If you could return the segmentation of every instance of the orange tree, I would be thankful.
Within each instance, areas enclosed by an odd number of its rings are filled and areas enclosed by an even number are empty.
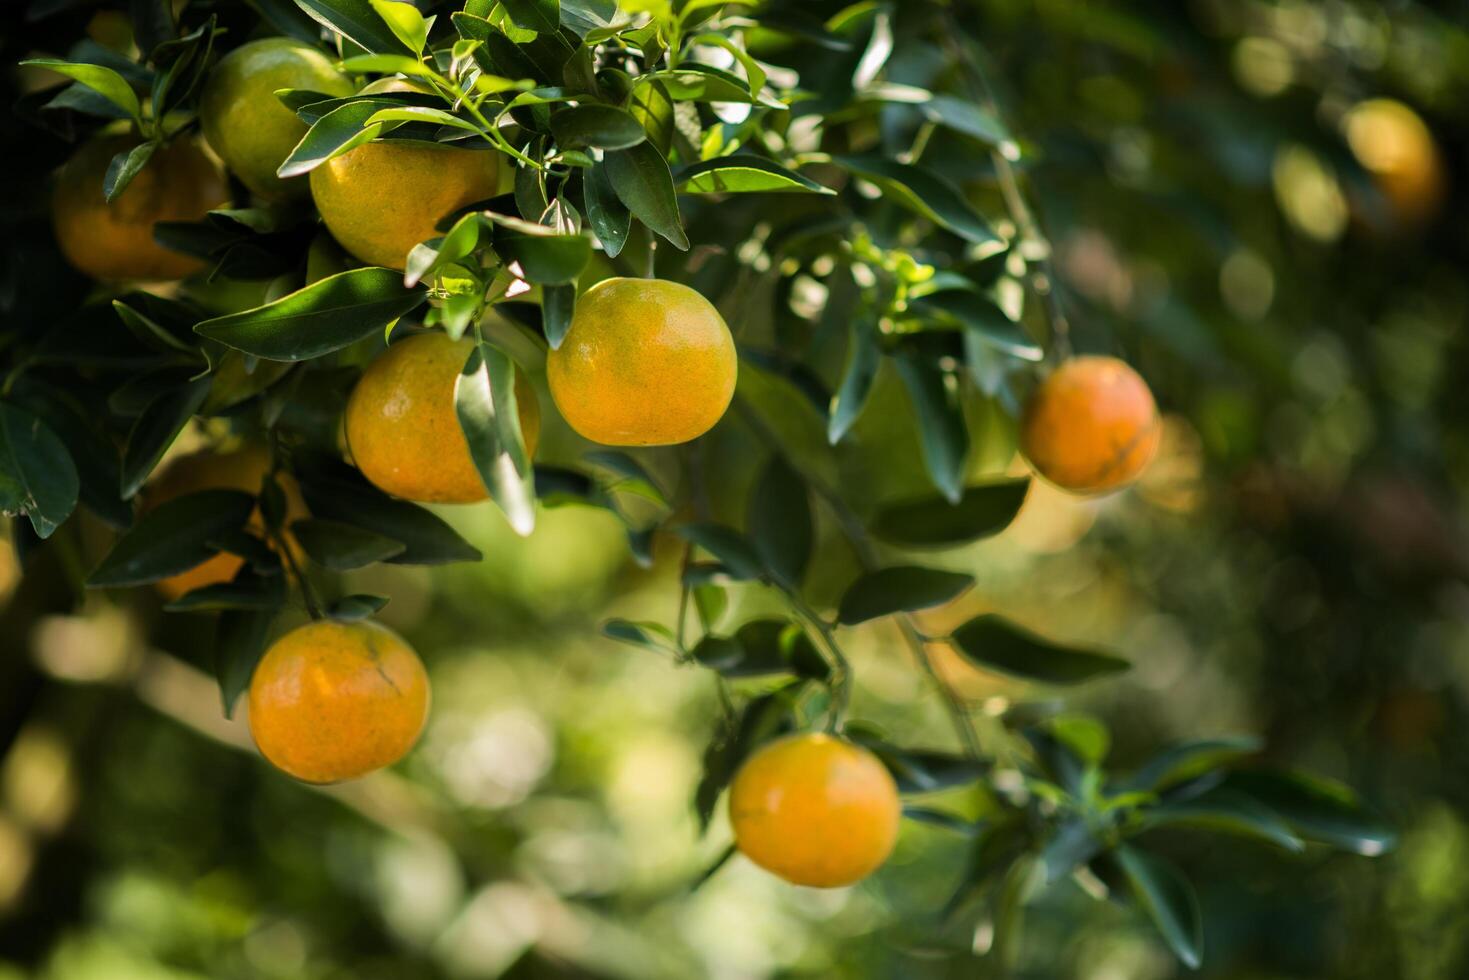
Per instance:
[[[886,859],[900,812],[972,839],[971,858],[933,931],[948,937],[991,915],[1002,954],[1013,950],[1020,910],[1040,889],[1074,877],[1096,894],[1130,895],[1185,964],[1201,962],[1204,926],[1188,879],[1149,846],[1149,831],[1178,825],[1223,829],[1298,851],[1309,841],[1374,855],[1393,837],[1343,786],[1257,764],[1255,738],[1214,738],[1164,748],[1133,772],[1106,766],[1106,729],[1035,705],[1009,710],[982,740],[970,705],[935,664],[936,651],[1042,685],[1081,685],[1127,669],[1118,653],[1061,645],[988,612],[935,636],[913,615],[960,597],[974,577],[925,565],[923,555],[997,534],[1023,507],[1031,476],[973,479],[974,405],[1012,419],[1037,474],[1072,492],[1114,491],[1138,477],[1158,445],[1161,421],[1146,382],[1118,358],[1072,358],[1068,308],[1024,183],[1028,140],[1006,128],[963,4],[820,5],[588,0],[142,2],[131,4],[136,59],[92,41],[24,64],[63,81],[27,95],[22,110],[78,147],[56,183],[55,234],[68,261],[99,283],[52,331],[7,334],[0,414],[0,499],[26,552],[82,534],[79,507],[115,535],[84,585],[108,591],[165,582],[168,609],[214,616],[213,664],[226,715],[248,688],[252,729],[264,757],[309,782],[349,778],[398,760],[416,739],[429,698],[418,655],[371,618],[391,597],[342,593],[338,574],[380,561],[421,565],[483,558],[423,502],[491,500],[518,533],[530,533],[540,507],[603,507],[625,522],[631,555],[650,564],[660,539],[680,541],[680,588],[671,622],[608,621],[606,635],[711,671],[725,703],[693,805],[706,823],[728,788],[736,848],[791,882],[828,886],[858,881]],[[858,507],[736,383],[748,371],[788,386],[824,417],[828,442],[860,456],[858,425],[879,370],[895,370],[911,403],[930,494]],[[950,747],[900,745],[849,712],[852,678],[843,631],[891,619],[953,726]],[[587,441],[666,454],[681,474],[672,491],[629,451],[587,446],[579,461],[536,464],[536,399],[517,364],[546,361],[552,404]],[[702,437],[714,427],[738,427],[761,449],[731,464],[759,470],[739,521],[713,519]],[[240,443],[260,466],[179,487],[155,471],[190,425],[223,452]],[[824,609],[803,588],[819,526],[833,527],[854,559],[845,593]],[[732,590],[765,590],[786,611],[731,625],[726,615]],[[318,622],[275,637],[283,614],[297,609]],[[957,791],[974,803],[964,815],[928,799]]]

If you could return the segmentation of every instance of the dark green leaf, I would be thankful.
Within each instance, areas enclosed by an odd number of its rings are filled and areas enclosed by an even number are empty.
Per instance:
[[[80,84],[94,91],[136,120],[141,120],[141,107],[136,93],[126,79],[112,68],[94,64],[73,63],[55,59],[25,59],[21,65],[48,69],[73,79]]]
[[[135,41],[140,51],[145,56],[149,55],[158,45],[175,37],[176,29],[173,17],[172,3],[167,0],[129,0],[129,12]]]
[[[913,304],[911,310],[915,313],[937,315],[954,320],[965,330],[982,342],[1014,357],[1030,361],[1039,361],[1044,354],[1040,345],[1030,338],[1019,325],[1012,321],[987,297],[979,293],[961,290],[948,290],[928,295]]]
[[[235,703],[243,692],[249,687],[254,671],[265,651],[275,613],[271,611],[226,610],[220,614],[214,646],[215,672],[220,688],[225,716],[231,718]]]
[[[900,612],[914,611],[944,604],[958,596],[972,586],[974,579],[966,574],[913,566],[893,566],[864,574],[850,585],[839,603],[838,622],[849,625]]]
[[[592,147],[607,150],[627,149],[644,141],[647,135],[641,123],[630,113],[614,106],[588,102],[558,110],[550,116],[551,130],[558,144],[565,149]]]
[[[0,510],[10,514],[24,513],[28,517],[37,536],[45,539],[70,516],[76,505],[80,489],[78,471],[65,445],[52,429],[38,417],[13,405],[0,403]]]
[[[281,361],[297,361],[321,356],[378,333],[424,300],[423,291],[404,287],[402,273],[379,267],[365,267],[327,277],[264,306],[202,322],[194,328],[198,334],[254,356]]]
[[[402,53],[410,50],[394,33],[372,7],[368,0],[296,0],[297,4],[316,21],[349,39],[370,52]]]
[[[238,490],[206,490],[167,501],[145,514],[116,543],[86,582],[89,587],[116,587],[137,585],[159,580],[189,570],[213,556],[219,550],[210,543],[244,527],[256,505],[255,496]]]
[[[876,154],[833,157],[834,161],[881,188],[887,196],[903,206],[932,220],[972,243],[998,250],[1003,247],[1003,243],[957,189],[945,179],[917,165],[901,163],[889,157]]]
[[[618,474],[619,480],[608,489],[634,492],[663,506],[668,506],[668,498],[656,481],[640,463],[627,453],[616,450],[598,450],[587,453],[584,458],[589,462]]]
[[[635,622],[623,619],[612,619],[603,624],[602,631],[608,638],[627,643],[652,649],[667,651],[674,650],[676,646],[672,632],[666,627],[660,624],[651,622]]]
[[[501,4],[515,26],[542,34],[554,34],[559,30],[560,18],[560,9],[558,0],[501,0]]]
[[[606,173],[605,162],[599,160],[591,167],[586,169],[583,176],[584,208],[590,226],[608,256],[614,258],[620,254],[626,242],[630,228],[631,214],[618,197]]]
[[[788,726],[787,705],[782,690],[752,698],[733,722],[711,741],[703,757],[703,774],[695,793],[695,806],[702,828],[707,828],[719,796],[746,757],[759,745]]]
[[[1191,969],[1197,969],[1202,961],[1203,927],[1197,898],[1191,885],[1177,868],[1163,859],[1146,851],[1124,844],[1115,850],[1116,861],[1129,880],[1138,903],[1148,915],[1172,951]]]
[[[971,838],[976,837],[980,831],[979,825],[956,814],[930,808],[905,805],[902,812],[904,817],[928,825],[938,827]]]
[[[538,284],[561,285],[575,283],[591,257],[592,245],[590,238],[582,234],[550,235],[502,234],[495,237],[495,249],[505,261],[518,263],[527,281]]]
[[[311,560],[333,571],[346,571],[389,559],[402,554],[407,548],[402,542],[375,532],[339,521],[319,518],[296,520],[289,529]]]
[[[283,604],[285,596],[283,575],[254,575],[248,568],[237,575],[234,581],[216,583],[197,588],[166,604],[165,610],[172,612],[195,612],[233,610],[274,611]]]
[[[655,80],[634,87],[628,107],[647,133],[649,140],[666,158],[671,149],[675,131],[673,102],[664,86]]]
[[[1220,788],[1240,792],[1264,805],[1284,819],[1302,837],[1368,856],[1377,856],[1393,848],[1396,842],[1396,832],[1379,817],[1365,807],[1351,790],[1333,781],[1292,771],[1271,770],[1233,771],[1226,776]]]
[[[80,500],[100,518],[115,528],[125,528],[133,522],[132,508],[121,498],[120,457],[116,445],[93,425],[94,419],[83,405],[66,393],[22,375],[16,379],[10,393],[11,400],[42,419],[67,449],[80,481]]]
[[[810,193],[834,195],[834,191],[765,158],[747,154],[739,154],[705,161],[683,168],[676,177],[676,189],[683,193]]]
[[[398,540],[407,548],[388,560],[391,564],[437,564],[462,561],[479,561],[482,555],[439,517],[417,505],[389,497],[370,484],[355,470],[338,463],[316,461],[311,467],[298,467],[297,473],[308,508],[314,517],[338,520]]]
[[[635,217],[682,251],[691,247],[682,225],[670,170],[664,157],[652,142],[644,142],[628,149],[609,151],[604,156],[605,171],[617,197]]]
[[[731,636],[706,635],[690,652],[698,663],[727,677],[748,677],[795,672],[802,676],[822,678],[829,672],[826,664],[805,632],[798,624],[778,619],[761,619],[744,624]]]
[[[314,122],[300,142],[280,165],[277,171],[279,177],[287,178],[306,174],[325,162],[373,139],[383,131],[383,123],[368,123],[369,119],[385,106],[379,101],[366,100],[339,105]]]
[[[205,376],[187,380],[181,385],[165,392],[150,403],[139,417],[129,434],[121,466],[121,496],[130,500],[144,484],[179,433],[199,409],[209,391],[210,379]]]
[[[1023,504],[1030,481],[1023,478],[967,487],[956,504],[938,497],[917,500],[886,506],[878,512],[871,525],[873,534],[895,545],[914,548],[950,546],[970,542],[999,532],[1011,523]]]
[[[880,365],[880,352],[877,345],[876,325],[864,318],[855,318],[851,323],[847,364],[838,390],[830,404],[828,427],[828,441],[834,445],[838,443],[858,418],[866,402]]]
[[[1217,788],[1200,796],[1176,802],[1147,807],[1141,811],[1145,828],[1183,826],[1217,830],[1261,839],[1294,852],[1301,852],[1305,846],[1283,819],[1268,807],[1244,793],[1224,788]]]
[[[1123,671],[1129,667],[1128,662],[1112,655],[1060,646],[1019,627],[996,615],[986,614],[971,620],[954,631],[952,639],[956,647],[966,658],[983,667],[1026,679],[1055,684],[1074,684]]]
[[[1117,790],[1160,790],[1170,785],[1188,780],[1257,752],[1263,747],[1262,741],[1254,736],[1232,736],[1191,742],[1171,747],[1152,758],[1132,775],[1118,783]]]
[[[814,538],[813,521],[808,490],[800,476],[784,456],[777,454],[771,458],[751,493],[747,523],[750,540],[763,563],[778,580],[793,588],[799,587],[811,556]]]
[[[964,491],[963,482],[969,437],[960,398],[960,387],[953,375],[947,373],[930,359],[906,353],[895,358],[894,362],[907,389],[917,418],[924,460],[932,481],[950,503],[958,504]]]
[[[726,526],[710,523],[699,523],[680,526],[674,529],[675,533],[704,550],[725,565],[730,575],[738,579],[755,579],[763,576],[765,569],[758,553],[747,539],[737,531]]]

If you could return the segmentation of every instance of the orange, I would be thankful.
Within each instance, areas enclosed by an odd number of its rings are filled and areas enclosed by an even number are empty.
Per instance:
[[[474,344],[469,337],[456,341],[435,330],[394,343],[367,367],[349,399],[345,416],[346,437],[353,461],[370,481],[389,494],[421,502],[467,503],[485,500],[488,495],[459,422],[455,404],[455,384]],[[515,393],[521,428],[528,456],[534,455],[540,428],[539,409],[534,392],[524,375],[516,370]]]
[[[200,221],[210,209],[229,203],[229,191],[222,171],[195,141],[182,137],[159,149],[111,205],[104,200],[103,181],[110,161],[118,153],[137,145],[140,140],[128,134],[103,135],[84,144],[59,172],[53,195],[53,223],[57,241],[67,260],[79,270],[97,279],[154,281],[177,279],[204,269],[202,260],[164,248],[153,239],[153,225],[160,221]]]
[[[1029,399],[1021,420],[1020,447],[1035,472],[1060,488],[1077,493],[1101,493],[1127,485],[1142,473],[1158,448],[1161,431],[1155,400],[1145,381],[1127,364],[1113,357],[1083,356],[1066,361],[1041,383]]]
[[[835,887],[853,884],[875,871],[891,855],[896,839],[901,811],[897,788],[886,768],[871,752],[844,740],[825,734],[799,734],[774,741],[757,750],[742,766],[732,784],[728,806],[738,849],[761,867],[794,884],[821,887]]]
[[[150,509],[177,497],[210,489],[234,489],[258,495],[270,466],[269,452],[263,446],[251,445],[231,452],[221,453],[207,451],[181,456],[170,463],[150,484],[145,492],[144,510]],[[222,552],[189,570],[156,583],[158,589],[167,599],[172,600],[203,586],[231,581],[243,565],[243,558]],[[308,515],[298,484],[289,474],[282,472],[276,474],[287,501],[286,524]],[[263,534],[263,519],[257,510],[251,517],[249,527],[258,535]]]
[[[278,90],[290,88],[315,91],[327,96],[343,97],[353,93],[349,79],[335,69],[332,59],[315,48],[290,38],[276,37],[246,43],[223,57],[211,72],[200,98],[199,114],[205,138],[227,166],[255,194],[273,199],[307,194],[308,182],[299,178],[281,179],[276,170],[306,134],[308,126],[273,94]]]
[[[463,207],[494,196],[498,187],[499,155],[494,152],[407,141],[381,141],[364,144],[311,170],[309,186],[321,217],[338,243],[363,263],[403,270],[409,252],[419,243],[438,236],[437,223]]]
[[[725,413],[735,390],[738,363],[733,337],[718,311],[698,292],[682,284],[654,279],[610,278],[592,287],[578,300],[572,322],[561,346],[548,354],[547,371],[551,394],[565,420],[584,438],[607,445],[666,445],[690,441],[712,428]]]
[[[1445,194],[1446,176],[1442,158],[1431,132],[1420,116],[1410,107],[1396,100],[1381,98],[1365,101],[1352,108],[1343,119],[1348,143],[1355,157],[1370,174],[1400,220],[1408,224],[1417,224],[1432,216],[1438,209]]]
[[[327,783],[358,777],[398,761],[414,746],[425,724],[429,703],[429,681],[421,660],[402,638],[384,626],[370,621],[347,623],[321,620],[297,628],[278,639],[266,652],[253,674],[248,697],[250,731],[260,752],[271,763],[301,781]]]

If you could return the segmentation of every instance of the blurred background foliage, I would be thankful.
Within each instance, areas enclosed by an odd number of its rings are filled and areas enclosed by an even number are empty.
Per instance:
[[[985,74],[1024,153],[1019,164],[1049,238],[1077,349],[1124,354],[1151,382],[1168,417],[1163,452],[1136,490],[1090,503],[1036,485],[1018,521],[1001,536],[941,558],[981,582],[958,606],[927,615],[933,633],[991,607],[1055,636],[1118,648],[1135,662],[1130,674],[1090,686],[1064,706],[1105,720],[1120,769],[1175,739],[1241,732],[1263,736],[1270,761],[1317,770],[1354,786],[1399,829],[1399,848],[1379,861],[1315,850],[1291,856],[1251,841],[1158,833],[1154,842],[1196,882],[1205,912],[1206,977],[1455,978],[1469,973],[1469,772],[1459,745],[1469,699],[1469,456],[1464,331],[1469,295],[1469,10],[1464,3],[1208,0],[1152,5],[1055,0],[955,0],[951,12],[986,48]],[[933,948],[930,929],[962,863],[962,838],[909,820],[893,861],[865,886],[829,894],[793,888],[737,859],[692,887],[729,839],[722,815],[703,838],[689,803],[719,711],[712,675],[600,637],[607,616],[671,621],[677,599],[677,543],[661,541],[654,571],[631,562],[621,524],[602,510],[548,509],[530,539],[517,539],[493,507],[444,511],[488,560],[432,570],[383,566],[356,575],[352,588],[394,596],[381,616],[421,651],[434,677],[435,709],[421,747],[396,771],[325,791],[298,785],[256,759],[241,724],[224,722],[207,674],[208,623],[160,614],[153,596],[91,597],[77,610],[0,547],[0,962],[0,977],[115,980],[206,978],[947,977],[1001,975],[994,963]],[[863,509],[926,486],[906,398],[886,367],[849,448],[825,449],[824,419],[775,376],[744,370],[740,394],[779,422],[780,438]],[[1017,977],[1157,980],[1185,973],[1137,914],[1066,883],[1029,906]],[[60,264],[42,206],[46,178],[67,148],[5,117],[7,246],[0,300],[7,322],[42,331],[86,287]],[[952,733],[890,624],[848,631],[859,683],[853,711],[907,745],[951,746]],[[85,28],[102,44],[128,43],[122,12],[44,0],[6,5],[0,61],[61,48]],[[700,283],[742,331],[820,317],[821,295],[753,273],[749,280]],[[726,422],[701,447],[716,514],[737,515],[765,450],[742,425]],[[978,144],[939,130],[924,155],[992,214],[1001,211],[988,156]],[[949,659],[939,665],[985,717],[1050,695]],[[890,81],[925,86],[942,57],[894,4]],[[973,404],[974,476],[1015,468],[1012,425],[993,405]],[[822,527],[810,595],[829,606],[852,575],[852,557],[833,528]],[[818,75],[829,56],[816,45],[751,36],[756,55]],[[716,242],[734,204],[689,207],[690,238]],[[545,460],[574,459],[582,448],[546,405]],[[736,593],[735,621],[761,612],[753,590]],[[842,5],[823,1],[802,10],[824,18]]]

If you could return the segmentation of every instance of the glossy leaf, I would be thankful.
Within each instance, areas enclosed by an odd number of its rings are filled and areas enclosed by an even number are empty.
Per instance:
[[[200,612],[230,610],[272,611],[279,608],[285,600],[284,578],[280,575],[263,576],[242,572],[233,581],[214,583],[197,588],[167,603],[164,608],[170,612]]]
[[[1014,357],[1029,361],[1040,361],[1044,353],[1039,344],[1029,337],[1019,325],[1009,319],[988,297],[976,292],[957,290],[950,290],[928,295],[913,304],[911,309],[914,313],[935,315],[951,319],[981,342]]]
[[[754,579],[763,576],[765,569],[758,553],[748,539],[735,530],[726,526],[710,523],[686,524],[674,529],[675,533],[706,551],[724,565],[731,576],[740,579]]]
[[[0,403],[0,512],[26,514],[38,538],[45,539],[69,517],[75,508],[80,490],[79,474],[66,446],[52,429],[37,416],[14,405]]]
[[[184,427],[199,409],[209,392],[210,379],[206,376],[187,380],[153,400],[140,415],[129,434],[121,465],[121,497],[131,499],[141,488]]]
[[[25,59],[20,65],[47,69],[70,78],[98,94],[135,120],[141,121],[141,107],[137,94],[126,79],[112,68],[94,64],[74,63],[56,59]]]
[[[1181,826],[1217,830],[1260,839],[1294,852],[1303,851],[1304,844],[1285,820],[1265,805],[1243,793],[1225,788],[1217,788],[1197,797],[1145,808],[1141,813],[1146,828]]]
[[[296,0],[297,4],[311,17],[319,23],[343,35],[370,52],[402,52],[409,49],[374,9],[369,0]]]
[[[1053,643],[994,614],[985,614],[969,621],[954,631],[951,638],[957,650],[968,659],[982,667],[1025,679],[1054,684],[1075,684],[1124,671],[1129,667],[1129,662],[1108,654],[1072,648]]]
[[[220,614],[217,626],[214,646],[215,672],[220,688],[225,717],[232,717],[234,707],[239,697],[249,686],[255,669],[266,650],[275,613],[271,611],[227,610]]]
[[[840,385],[830,404],[828,427],[828,441],[834,445],[840,441],[859,417],[878,373],[881,357],[876,338],[876,325],[862,317],[851,322],[847,362]]]
[[[951,503],[941,497],[925,498],[885,506],[875,515],[871,527],[875,535],[895,545],[912,548],[943,547],[967,543],[999,532],[1011,523],[1021,508],[1029,488],[1029,480],[1022,478],[966,487],[956,503]]]
[[[470,355],[454,387],[456,412],[480,477],[516,532],[526,536],[534,527],[534,476],[521,432],[514,388],[514,364],[504,352],[488,344],[478,343]]]
[[[336,520],[392,538],[405,544],[405,550],[385,560],[391,563],[428,565],[462,561],[478,561],[483,556],[437,515],[414,504],[389,497],[367,482],[357,471],[340,463],[316,464],[306,469],[298,469],[298,478],[309,510],[314,517]]]
[[[390,324],[425,300],[423,291],[405,287],[401,273],[380,267],[363,267],[327,277],[264,306],[201,322],[195,329],[198,334],[254,356],[281,361],[297,361],[321,356],[383,331]]]
[[[372,140],[383,131],[384,123],[369,123],[370,119],[385,108],[380,102],[367,100],[339,105],[315,121],[305,135],[277,169],[278,176],[285,178],[304,175],[324,163]]]
[[[627,149],[644,141],[647,135],[641,123],[630,112],[613,106],[589,102],[564,108],[552,114],[550,121],[552,134],[563,148],[578,148],[593,147],[606,150]]]
[[[255,507],[255,496],[236,490],[206,490],[164,502],[142,516],[133,527],[120,538],[86,582],[89,587],[116,587],[137,585],[159,580],[191,569],[214,555],[219,550],[210,543],[245,525]]]
[[[402,554],[407,549],[403,542],[344,522],[320,518],[309,518],[295,521],[290,528],[291,533],[312,560],[331,571],[345,571],[358,568]]]
[[[1237,791],[1262,804],[1285,820],[1301,837],[1367,856],[1381,855],[1396,845],[1396,832],[1378,816],[1365,807],[1351,790],[1330,780],[1293,771],[1255,770],[1232,772],[1226,776],[1219,788]]]
[[[159,147],[159,143],[147,141],[120,152],[112,158],[104,176],[103,189],[104,199],[109,203],[115,202],[137,174],[143,169]]]
[[[915,566],[894,566],[863,574],[848,587],[839,604],[838,621],[847,626],[900,612],[916,611],[944,604],[959,596],[974,584],[971,575]]]
[[[605,172],[617,197],[632,215],[681,250],[689,250],[690,243],[683,229],[671,173],[664,157],[652,143],[644,142],[627,149],[608,151],[604,157]]]
[[[1162,858],[1141,849],[1125,844],[1118,847],[1115,853],[1117,863],[1129,880],[1135,897],[1175,955],[1191,969],[1197,969],[1202,963],[1203,929],[1201,912],[1193,888],[1177,868]]]
[[[680,170],[676,178],[676,189],[682,193],[811,193],[834,196],[835,191],[763,157],[745,154],[721,157],[693,164]]]
[[[934,484],[949,502],[957,504],[962,496],[965,465],[969,447],[969,437],[956,380],[933,361],[904,353],[893,360],[907,389],[916,414],[925,465]]]
[[[1263,746],[1262,740],[1253,736],[1231,736],[1222,738],[1194,741],[1171,747],[1152,758],[1129,777],[1119,782],[1117,788],[1124,790],[1160,790],[1170,785],[1188,780],[1258,752]]]
[[[502,5],[515,26],[542,34],[555,33],[560,27],[560,6],[558,0],[501,0]]]
[[[887,196],[903,206],[930,219],[972,243],[999,251],[1004,244],[957,189],[945,179],[917,165],[902,163],[880,154],[834,156],[834,161],[881,188]]]

